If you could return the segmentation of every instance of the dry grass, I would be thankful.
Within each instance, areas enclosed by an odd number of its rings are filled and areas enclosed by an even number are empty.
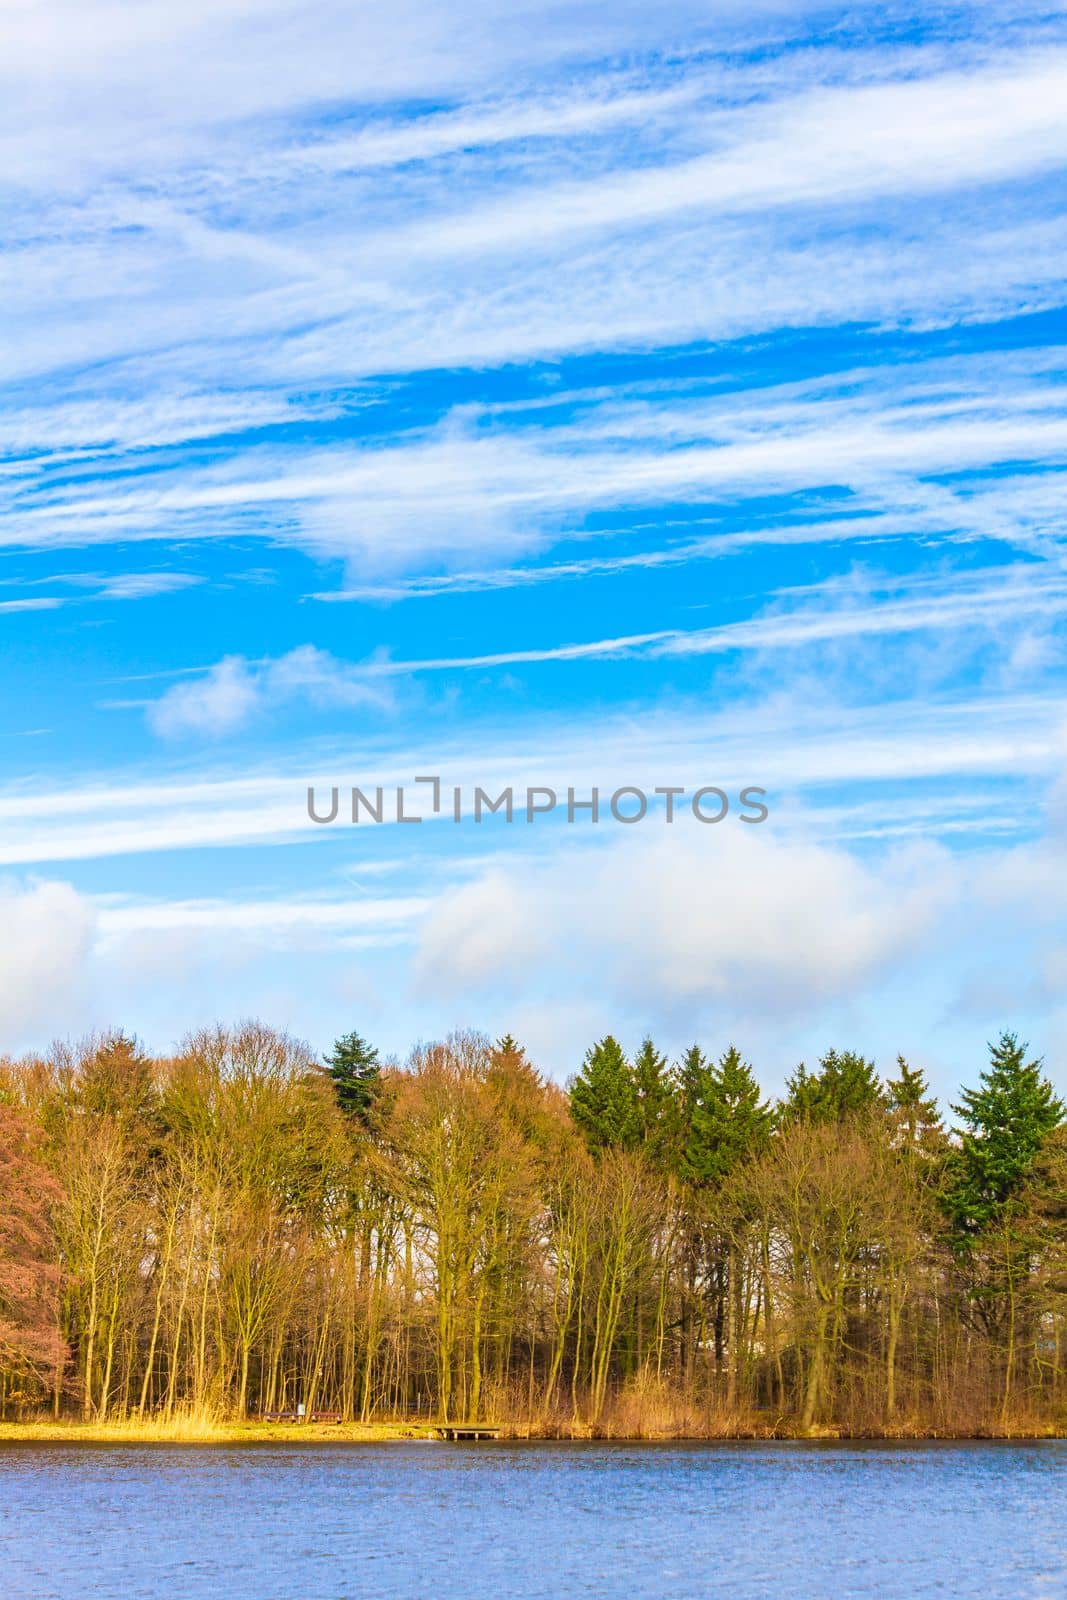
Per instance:
[[[228,1421],[206,1414],[184,1412],[166,1416],[153,1416],[100,1422],[42,1419],[22,1421],[0,1421],[0,1442],[48,1441],[54,1443],[102,1443],[125,1444],[175,1443],[183,1444],[246,1444],[274,1442],[377,1442],[428,1437],[427,1427],[395,1421],[370,1424],[265,1423],[257,1420]]]
[[[903,1414],[891,1424],[875,1416],[856,1415],[802,1430],[796,1417],[773,1412],[700,1404],[665,1382],[646,1374],[633,1377],[607,1404],[595,1422],[563,1405],[528,1422],[505,1412],[501,1427],[502,1437],[517,1439],[696,1440],[823,1440],[874,1439],[897,1440],[948,1439],[1034,1439],[1067,1437],[1067,1413],[1049,1420],[1018,1412],[1007,1422],[987,1411],[964,1412],[938,1420]]]
[[[631,1441],[819,1439],[1034,1439],[1067,1437],[1067,1413],[1052,1420],[1017,1414],[1006,1425],[998,1415],[961,1414],[934,1424],[906,1414],[890,1425],[858,1417],[833,1425],[818,1425],[803,1435],[794,1417],[697,1405],[666,1383],[643,1374],[629,1381],[609,1402],[596,1422],[574,1415],[568,1405],[529,1418],[520,1404],[506,1405],[503,1394],[481,1420],[499,1425],[501,1438],[512,1440],[627,1440]],[[185,1411],[166,1416],[134,1417],[103,1422],[56,1421],[47,1417],[22,1421],[0,1421],[0,1442],[105,1443],[124,1445],[151,1444],[365,1443],[434,1438],[433,1423],[396,1420],[371,1423],[271,1423],[222,1419],[209,1411]]]

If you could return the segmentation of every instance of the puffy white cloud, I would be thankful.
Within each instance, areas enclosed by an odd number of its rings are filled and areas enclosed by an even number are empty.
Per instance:
[[[245,659],[238,656],[229,656],[220,661],[201,677],[176,684],[148,709],[148,721],[154,732],[168,738],[196,735],[220,737],[242,726],[258,707],[260,696],[256,678]]]
[[[844,1040],[874,1052],[883,1066],[902,1048],[930,1067],[942,1094],[956,1090],[966,1062],[982,1062],[985,1038],[1002,1026],[1016,1027],[1048,1055],[1053,1078],[1063,1080],[1056,1049],[1067,1015],[1059,1005],[1066,945],[1053,845],[993,847],[962,857],[930,844],[875,851],[824,843],[781,819],[756,829],[646,823],[578,840],[557,830],[534,842],[523,829],[484,866],[468,857],[436,875],[392,862],[388,883],[328,895],[291,893],[202,899],[110,894],[93,903],[65,883],[8,881],[0,890],[4,987],[0,1015],[0,1050],[43,1046],[53,1035],[119,1022],[163,1049],[189,1026],[220,1016],[258,1014],[325,1047],[350,1016],[354,993],[386,1049],[404,1051],[413,1041],[469,1022],[522,1037],[541,1066],[561,1077],[574,1068],[591,1039],[610,1028],[631,1044],[647,1029],[672,1053],[695,1037],[717,1050],[733,1035],[751,1053],[772,1090],[799,1057]]]
[[[32,1037],[38,1039],[62,1030],[85,1012],[88,964],[97,916],[92,902],[67,882],[0,880],[0,1049],[15,1049]]]
[[[532,983],[567,994],[587,987],[625,1007],[638,1003],[652,1019],[721,1002],[789,1017],[857,993],[921,947],[958,891],[958,876],[946,852],[927,844],[892,851],[872,865],[845,851],[796,836],[785,838],[729,821],[715,828],[648,823],[598,849],[560,850],[552,860],[496,868],[443,896],[424,926],[415,976],[422,990],[525,993]]]
[[[192,736],[215,738],[237,731],[257,715],[294,700],[303,700],[316,708],[372,706],[382,709],[390,703],[389,693],[382,685],[368,681],[361,671],[308,644],[271,661],[252,663],[240,656],[227,656],[198,677],[174,685],[148,707],[147,716],[152,731],[165,738]]]

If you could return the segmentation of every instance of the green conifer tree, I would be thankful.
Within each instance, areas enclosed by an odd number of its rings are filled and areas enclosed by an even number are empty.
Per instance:
[[[338,1104],[343,1112],[366,1125],[379,1090],[381,1069],[377,1050],[354,1031],[337,1040],[331,1053],[324,1057],[325,1069],[331,1081]]]
[[[750,1065],[732,1044],[714,1066],[706,1062],[695,1045],[687,1054],[680,1071],[684,1091],[685,1125],[679,1174],[691,1183],[704,1188],[719,1183],[743,1160],[758,1152],[769,1138],[774,1118],[770,1104],[765,1101]]]
[[[587,1052],[581,1069],[570,1086],[570,1107],[573,1120],[583,1134],[590,1149],[618,1148],[633,1149],[641,1142],[642,1118],[633,1070],[617,1040],[608,1034]]]
[[[877,1076],[873,1062],[851,1051],[839,1052],[831,1048],[820,1060],[818,1074],[811,1074],[802,1062],[787,1083],[787,1095],[782,1108],[785,1119],[817,1122],[833,1122],[861,1112],[872,1111],[885,1106],[885,1096]]]
[[[676,1069],[679,1108],[678,1177],[694,1185],[702,1182],[702,1166],[699,1156],[699,1147],[693,1140],[693,1124],[711,1095],[711,1079],[712,1065],[695,1042],[684,1054]]]
[[[990,1048],[990,1066],[981,1074],[978,1089],[964,1091],[953,1110],[964,1122],[959,1145],[948,1162],[943,1194],[956,1260],[967,1281],[970,1301],[991,1337],[1002,1361],[1001,1419],[1007,1424],[1020,1353],[1036,1339],[1036,1307],[1033,1301],[1035,1255],[1041,1251],[1041,1220],[1034,1207],[1033,1183],[1065,1111],[1041,1071],[1042,1061],[1026,1059],[1027,1046],[1007,1031]]]
[[[658,1051],[650,1038],[646,1037],[633,1063],[633,1075],[641,1133],[641,1142],[650,1159],[659,1164],[668,1164],[675,1140],[677,1128],[676,1086],[665,1056]]]
[[[804,1062],[800,1062],[787,1080],[785,1097],[780,1101],[780,1116],[784,1122],[817,1120],[821,1102],[819,1078],[816,1074],[811,1073]]]
[[[1064,1106],[1042,1074],[1042,1060],[1026,1060],[1027,1045],[1019,1043],[1016,1035],[1005,1031],[996,1044],[990,1044],[990,1066],[980,1074],[979,1088],[962,1092],[960,1103],[951,1107],[964,1124],[959,1148],[951,1162],[946,1198],[948,1212],[963,1235],[976,1233],[995,1220],[1031,1173],[1044,1142],[1064,1118]]]

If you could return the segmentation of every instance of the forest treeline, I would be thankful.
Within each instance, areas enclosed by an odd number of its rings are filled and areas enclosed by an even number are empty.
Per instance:
[[[1063,1428],[1067,1410],[1067,1125],[1041,1063],[1008,1033],[944,1120],[921,1071],[901,1059],[884,1082],[864,1056],[834,1051],[794,1074],[773,1104],[736,1048],[713,1060],[695,1046],[671,1065],[648,1039],[632,1057],[610,1036],[593,1045],[566,1091],[542,1078],[514,1040],[463,1033],[414,1050],[407,1064],[384,1063],[356,1033],[341,1039],[324,1063],[286,1035],[248,1024],[191,1035],[172,1057],[152,1058],[121,1032],[0,1066],[0,1412],[112,1418],[195,1412],[234,1417],[305,1406],[364,1420],[394,1417],[519,1421],[539,1431],[722,1433],[785,1430],[988,1432]]]

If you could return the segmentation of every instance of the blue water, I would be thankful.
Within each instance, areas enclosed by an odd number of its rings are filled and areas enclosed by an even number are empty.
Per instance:
[[[965,1597],[1067,1597],[1067,1442],[1032,1444],[396,1444],[226,1447],[0,1445],[0,1592],[6,1600],[138,1600],[356,1600],[475,1600],[479,1597],[722,1597],[727,1600]]]

